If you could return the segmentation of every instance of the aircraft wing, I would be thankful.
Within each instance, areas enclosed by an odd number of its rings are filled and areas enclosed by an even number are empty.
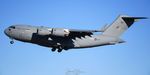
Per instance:
[[[71,32],[69,33],[68,38],[76,39],[74,38],[78,37],[79,38],[87,36],[91,36],[93,33],[92,32],[94,31],[88,30],[73,30],[75,29],[69,31]]]
[[[107,25],[106,23],[100,30],[84,30],[72,29],[68,29],[69,33],[69,37],[68,35],[69,38],[74,38],[78,37],[79,38],[87,36],[91,36],[93,33],[94,32],[104,32],[106,28],[106,24]]]
[[[91,36],[93,33],[94,32],[102,32],[99,30],[83,30],[73,29],[69,29],[69,33],[70,32],[68,37],[74,39],[77,37],[79,38],[87,36]]]
[[[106,28],[106,24],[107,25],[106,23],[100,30],[83,30],[73,29],[69,29],[70,32],[76,32],[83,33],[81,32],[86,33],[99,32],[104,32]]]
[[[70,32],[76,32],[83,33],[81,32],[86,33],[99,32],[103,32],[100,30],[83,30],[73,29],[69,29]]]

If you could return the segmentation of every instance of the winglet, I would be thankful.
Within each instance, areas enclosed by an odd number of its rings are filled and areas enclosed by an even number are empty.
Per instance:
[[[106,28],[106,25],[108,24],[106,24],[99,30],[104,32]]]

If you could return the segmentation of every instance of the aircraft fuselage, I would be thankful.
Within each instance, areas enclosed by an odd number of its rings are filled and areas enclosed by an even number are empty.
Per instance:
[[[98,46],[114,44],[122,42],[124,42],[118,38],[114,37],[106,36],[97,34],[93,34],[89,36],[87,34],[87,36],[71,38],[69,37],[62,37],[50,35],[38,35],[38,30],[42,29],[47,30],[52,30],[52,28],[42,27],[35,26],[23,25],[14,25],[12,26],[11,26],[5,30],[5,34],[11,38],[14,39],[21,41],[26,42],[37,44],[43,46],[55,48],[58,48],[60,46],[64,49],[68,50],[66,49],[77,48],[85,48]]]

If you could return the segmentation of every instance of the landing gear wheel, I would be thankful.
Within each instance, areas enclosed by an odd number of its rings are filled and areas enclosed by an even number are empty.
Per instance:
[[[10,41],[11,44],[15,43],[13,42],[15,41]]]
[[[63,48],[60,46],[58,48],[58,52],[61,52]]]
[[[56,51],[56,48],[52,48],[51,52],[52,50],[52,52]]]
[[[58,49],[59,54],[62,50],[63,49]]]

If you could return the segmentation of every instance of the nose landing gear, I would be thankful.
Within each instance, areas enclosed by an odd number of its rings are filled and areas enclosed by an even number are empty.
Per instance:
[[[13,44],[14,43],[13,38],[9,38],[13,41],[10,41],[10,44]]]
[[[10,41],[10,44],[13,44],[14,42],[15,41]]]

